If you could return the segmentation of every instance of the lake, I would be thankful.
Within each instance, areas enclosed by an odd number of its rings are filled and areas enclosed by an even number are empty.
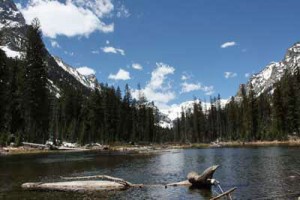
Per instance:
[[[103,199],[204,199],[208,199],[215,194],[216,188],[212,188],[212,191],[194,189],[190,189],[185,187],[169,187],[165,189],[163,185],[169,183],[185,180],[187,175],[191,171],[196,171],[200,173],[209,166],[216,164],[221,166],[216,172],[214,177],[221,182],[221,186],[226,190],[236,186],[238,189],[233,193],[234,199],[297,199],[300,195],[300,147],[290,147],[276,146],[271,147],[231,148],[193,149],[175,150],[153,154],[146,155],[138,154],[106,154],[94,152],[66,153],[43,154],[29,155],[18,155],[4,156],[0,157],[0,199]],[[140,183],[152,185],[141,188],[133,188],[123,191],[84,193],[48,192],[25,191],[20,188],[21,184],[25,182],[54,181],[60,180],[59,176],[75,176],[96,175],[98,174],[104,174],[122,178],[133,183]]]

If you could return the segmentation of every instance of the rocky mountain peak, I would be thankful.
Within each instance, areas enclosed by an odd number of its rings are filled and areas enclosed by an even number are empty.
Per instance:
[[[15,4],[12,0],[1,0],[0,3],[0,28],[7,27],[13,28],[14,27],[20,27],[25,25],[25,20],[23,16]]]
[[[79,82],[86,87],[92,89],[92,90],[96,89],[96,88],[100,90],[100,86],[97,80],[95,75],[91,75],[87,76],[80,74],[76,69],[69,65],[64,62],[61,58],[57,57],[53,57],[57,64],[59,66],[66,72],[71,75]]]
[[[246,91],[248,92],[250,88],[250,84],[252,84],[254,91],[258,96],[264,92],[268,92],[272,93],[274,90],[274,84],[280,80],[283,76],[285,72],[290,73],[294,73],[296,69],[300,67],[300,42],[297,42],[287,50],[286,54],[281,62],[272,62],[266,66],[263,70],[258,73],[251,76],[246,86]]]

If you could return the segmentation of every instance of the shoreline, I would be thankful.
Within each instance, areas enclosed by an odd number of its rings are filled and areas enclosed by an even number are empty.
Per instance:
[[[17,147],[0,147],[0,156],[12,155],[41,154],[56,153],[89,152],[117,153],[129,153],[127,154],[134,153],[139,154],[154,153],[158,153],[175,149],[182,149],[205,148],[216,148],[239,147],[251,147],[286,146],[300,146],[300,138],[295,140],[291,140],[281,141],[276,140],[272,141],[253,141],[249,142],[235,141],[230,141],[214,143],[193,143],[189,144],[171,143],[162,144],[144,145],[127,145],[129,144],[121,145],[111,145],[108,149],[86,148],[70,148],[66,149],[54,150],[35,148],[23,146]]]

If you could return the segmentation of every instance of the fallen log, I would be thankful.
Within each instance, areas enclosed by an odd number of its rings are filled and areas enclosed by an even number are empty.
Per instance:
[[[189,186],[197,188],[210,188],[213,183],[211,181],[214,173],[219,166],[220,165],[215,165],[208,168],[200,175],[198,173],[194,172],[190,172],[187,177],[188,180],[183,181],[174,183],[167,184],[165,187],[170,186]]]
[[[61,179],[66,180],[87,180],[98,179],[110,181],[118,183],[128,187],[130,187],[143,186],[140,184],[133,184],[124,180],[124,179],[114,177],[105,175],[94,175],[96,176],[91,176],[75,177],[61,177]]]
[[[122,190],[127,189],[131,187],[138,187],[140,188],[144,186],[141,184],[133,184],[122,179],[104,175],[96,175],[98,176],[76,177],[62,177],[62,179],[66,181],[61,182],[43,183],[42,182],[26,183],[22,184],[22,188],[24,189],[33,190],[45,190],[66,191],[90,191],[113,190]],[[98,180],[91,180],[93,179],[100,179]]]
[[[43,149],[47,147],[46,145],[42,144],[32,143],[26,142],[22,142],[23,145],[26,146],[34,148],[42,148]]]

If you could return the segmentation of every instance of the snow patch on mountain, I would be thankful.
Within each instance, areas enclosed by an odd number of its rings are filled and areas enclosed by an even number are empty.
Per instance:
[[[279,62],[272,62],[269,64],[260,72],[251,76],[249,81],[247,84],[246,91],[249,91],[250,87],[250,84],[252,84],[254,92],[258,95],[257,96],[265,92],[273,93],[274,89],[274,84],[278,82],[283,76],[285,72],[290,73],[294,73],[296,69],[300,67],[300,42],[298,42],[288,49],[286,54],[283,60]]]
[[[161,108],[160,111],[162,113],[172,122],[173,121],[179,117],[181,117],[181,112],[184,111],[188,111],[192,112],[193,110],[194,102],[199,103],[199,100],[195,100],[197,101],[186,101],[179,104],[173,104],[170,106],[166,108]],[[207,102],[201,102],[203,112],[205,112],[210,109],[211,105],[211,103]],[[221,108],[224,108],[229,101],[228,99],[220,99],[220,104]],[[212,105],[217,105],[218,101],[217,101]]]
[[[62,91],[54,84],[52,80],[48,79],[48,87],[51,93],[55,95],[57,97],[55,98],[60,98],[61,96],[60,92]]]
[[[63,60],[57,57],[54,57],[55,60],[58,65],[63,69],[74,77],[75,77],[77,81],[78,81],[85,86],[90,89],[95,90],[95,88],[101,89],[100,88],[97,83],[98,83],[96,77],[93,75],[89,75],[87,76],[83,75],[80,73],[74,68],[64,62],[63,61]]]
[[[9,47],[5,46],[0,46],[1,49],[5,52],[7,57],[14,58],[21,58],[22,54],[20,52],[11,50]]]
[[[13,28],[20,27],[25,25],[25,20],[23,16],[16,6],[12,0],[2,0],[0,3],[0,28],[6,27],[7,28]]]

